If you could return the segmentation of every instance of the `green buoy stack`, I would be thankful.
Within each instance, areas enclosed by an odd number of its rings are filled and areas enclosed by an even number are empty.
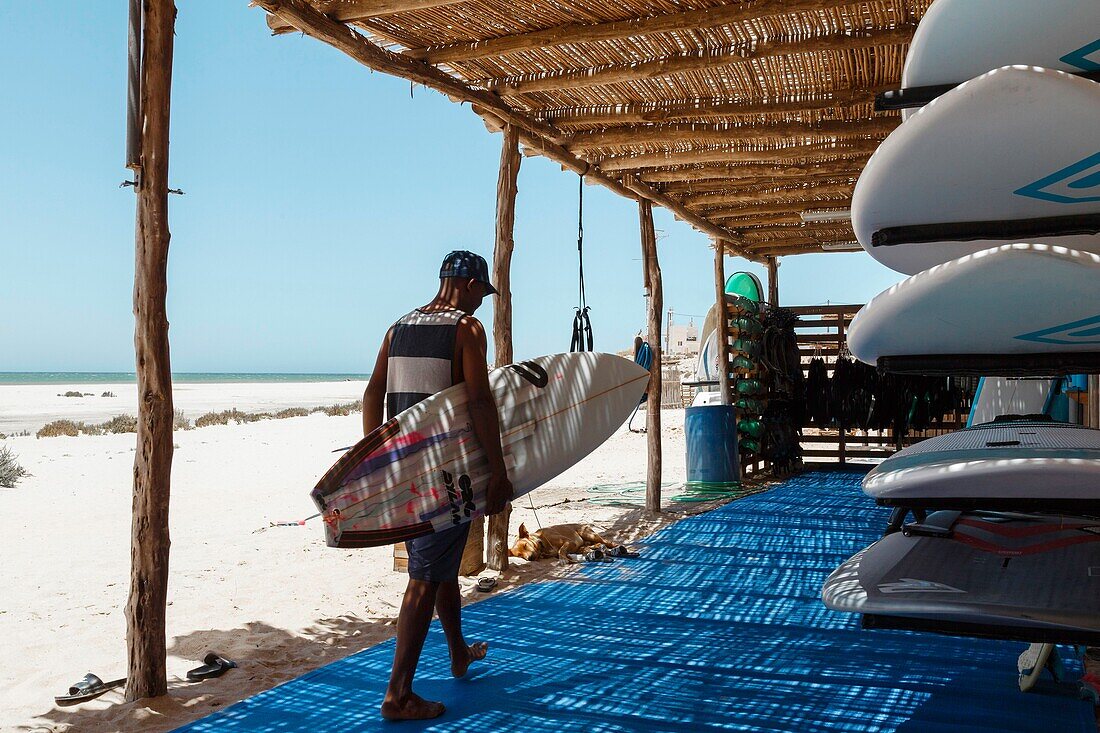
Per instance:
[[[732,387],[734,404],[738,409],[738,419],[737,423],[739,450],[744,459],[753,460],[761,454],[761,439],[764,430],[761,418],[765,407],[765,389],[760,371],[760,359],[763,329],[760,319],[763,297],[761,284],[754,274],[738,271],[729,277],[725,287],[731,342],[731,364],[733,375]]]

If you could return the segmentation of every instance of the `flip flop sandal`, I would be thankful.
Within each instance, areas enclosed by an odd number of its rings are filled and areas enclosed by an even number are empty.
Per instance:
[[[489,576],[478,578],[477,585],[477,591],[486,593],[490,592],[497,586],[497,579]]]
[[[215,653],[211,652],[206,655],[203,665],[188,671],[186,676],[188,680],[195,681],[201,681],[218,677],[222,675],[226,670],[239,666],[234,662],[224,658]]]
[[[635,558],[639,557],[639,553],[630,551],[624,545],[620,545],[608,550],[608,555],[612,557],[629,558]]]
[[[126,678],[105,682],[92,673],[87,673],[84,678],[69,687],[69,695],[55,696],[55,703],[60,706],[66,706],[78,704],[96,698],[110,690],[126,684]]]
[[[588,551],[584,555],[586,562],[613,562],[613,558],[602,549],[600,548],[595,548]]]

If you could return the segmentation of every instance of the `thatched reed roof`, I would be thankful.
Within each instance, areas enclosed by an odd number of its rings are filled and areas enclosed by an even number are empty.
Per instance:
[[[269,12],[268,23],[276,33],[299,30],[335,46],[370,67],[417,81],[468,103],[492,125],[514,124],[528,153],[545,155],[626,196],[648,198],[725,244],[729,252],[756,258],[833,249],[855,240],[849,221],[804,223],[802,211],[846,210],[854,183],[871,152],[900,121],[896,112],[874,113],[873,95],[899,85],[906,50],[916,25],[932,0],[733,0],[253,0]]]

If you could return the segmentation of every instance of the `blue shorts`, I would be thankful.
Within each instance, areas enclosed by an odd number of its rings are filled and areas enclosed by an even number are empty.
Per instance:
[[[447,529],[410,540],[405,542],[408,558],[408,574],[411,579],[439,583],[457,580],[462,557],[470,528],[469,522]]]

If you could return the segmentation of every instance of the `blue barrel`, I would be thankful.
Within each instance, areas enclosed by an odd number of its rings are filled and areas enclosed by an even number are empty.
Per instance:
[[[736,483],[740,480],[737,434],[736,409],[730,405],[689,406],[685,411],[685,423],[687,466],[687,479],[689,483]]]

